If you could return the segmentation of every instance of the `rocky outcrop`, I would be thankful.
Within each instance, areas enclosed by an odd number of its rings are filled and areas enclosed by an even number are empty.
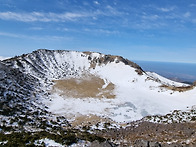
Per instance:
[[[107,141],[102,142],[94,141],[90,144],[90,146],[88,147],[117,147],[119,146],[111,142]]]
[[[139,75],[143,75],[141,74],[145,73],[141,67],[135,63],[129,60],[122,57],[122,56],[106,55],[100,53],[96,53],[100,55],[97,57],[92,57],[93,52],[84,52],[84,55],[85,53],[88,57],[88,60],[91,60],[91,63],[93,67],[93,69],[98,62],[98,65],[111,63],[112,62],[118,63],[121,62],[134,68],[135,68],[135,70]]]
[[[1,100],[0,102],[6,101],[7,103],[8,99],[17,99],[24,98],[26,99],[32,95],[39,85],[39,83],[38,79],[28,74],[22,73],[19,69],[10,67],[1,62],[0,63],[0,94]]]
[[[141,122],[139,121],[135,122],[131,122],[127,127],[118,129],[109,129],[103,133],[102,131],[99,136],[106,137],[109,139],[117,141],[115,142],[120,142],[120,145],[132,146],[136,147],[140,146],[145,147],[159,147],[166,146],[164,147],[171,146],[186,146],[191,147],[196,144],[196,122],[186,123],[178,123],[164,124],[160,124],[148,122]]]
[[[195,147],[196,145],[196,143],[192,143],[188,144],[184,143],[177,143],[175,142],[171,143],[173,142],[169,143],[171,142],[165,143],[155,142],[143,140],[136,140],[133,145],[133,147]]]
[[[113,62],[117,63],[122,62],[126,65],[128,65],[134,68],[138,74],[142,75],[144,71],[143,72],[142,68],[135,63],[123,58],[123,57],[119,56],[105,55],[100,53],[86,52],[67,51],[63,50],[51,50],[41,49],[28,54],[24,54],[21,56],[16,57],[3,61],[7,66],[17,68],[21,71],[27,73],[29,73],[37,77],[42,78],[52,78],[59,79],[68,76],[73,75],[77,75],[79,71],[80,72],[86,71],[90,68],[95,68],[95,66],[99,66],[103,64],[107,64]]]

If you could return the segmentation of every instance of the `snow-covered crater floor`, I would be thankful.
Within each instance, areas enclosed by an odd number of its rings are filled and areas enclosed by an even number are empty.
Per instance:
[[[164,115],[174,110],[186,110],[187,107],[190,107],[196,104],[196,88],[185,92],[179,92],[166,89],[159,87],[163,84],[169,83],[170,85],[181,86],[184,84],[171,81],[160,76],[154,73],[150,73],[139,75],[135,70],[135,69],[121,62],[118,63],[112,62],[107,64],[103,64],[94,68],[88,69],[89,73],[98,77],[104,80],[106,86],[109,81],[115,85],[114,93],[116,98],[108,99],[107,97],[99,98],[90,97],[84,98],[77,98],[69,97],[60,94],[60,92],[53,93],[50,96],[50,100],[48,99],[44,100],[44,103],[48,106],[48,110],[55,114],[64,116],[73,121],[77,117],[81,115],[96,115],[101,117],[108,118],[119,123],[125,123],[141,119],[145,116],[150,115],[160,114]],[[162,84],[153,80],[149,80],[148,76],[161,80]],[[88,64],[88,61],[82,61],[83,63]],[[82,73],[78,76],[82,79]],[[79,65],[78,69],[79,68],[84,65]],[[85,65],[88,67],[90,65]]]

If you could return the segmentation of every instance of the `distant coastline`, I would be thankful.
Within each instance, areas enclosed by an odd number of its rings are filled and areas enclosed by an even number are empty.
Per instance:
[[[196,64],[192,63],[179,63],[167,62],[149,61],[135,61],[137,60],[133,61],[143,68],[143,70],[148,71],[155,72],[167,78],[175,81],[180,82],[191,84],[195,81],[196,81]]]

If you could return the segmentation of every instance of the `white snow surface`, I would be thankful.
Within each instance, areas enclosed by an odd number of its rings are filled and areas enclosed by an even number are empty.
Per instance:
[[[66,147],[58,143],[53,140],[46,138],[43,139],[41,139],[37,141],[35,141],[35,145],[41,145],[42,143],[43,142],[46,147]],[[38,143],[37,144],[37,142],[38,142]]]
[[[154,72],[146,72],[149,76],[153,77],[153,78],[161,80],[163,84],[167,85],[168,84],[176,86],[188,86],[188,84],[181,83],[177,82],[171,80],[161,76]]]
[[[19,60],[23,66],[23,71],[36,77],[39,79],[43,86],[43,91],[52,90],[52,85],[47,85],[53,80],[72,78],[81,78],[85,75],[93,75],[103,79],[105,83],[101,88],[105,88],[110,82],[115,85],[114,94],[117,96],[113,99],[101,98],[95,98],[91,97],[87,98],[73,98],[62,96],[57,92],[42,98],[43,102],[47,105],[49,111],[57,115],[63,115],[70,120],[74,120],[78,116],[83,115],[87,116],[93,114],[102,117],[106,117],[120,123],[124,123],[138,120],[148,115],[154,115],[159,114],[163,115],[175,110],[186,110],[186,108],[196,105],[196,88],[185,92],[178,92],[159,87],[163,84],[174,86],[186,86],[186,84],[171,81],[155,73],[146,72],[142,75],[138,75],[134,68],[129,65],[125,65],[122,61],[119,62],[117,57],[112,61],[105,63],[94,62],[94,59],[104,58],[104,55],[99,53],[86,53],[71,51],[48,51],[42,50],[35,53],[29,54],[26,56],[21,56]],[[13,67],[20,68],[16,61]],[[92,67],[92,61],[94,65]]]
[[[163,77],[155,73],[147,73],[142,75],[138,75],[134,68],[121,62],[117,63],[113,62],[105,64],[97,65],[94,69],[90,68],[90,62],[87,57],[83,53],[77,52],[70,52],[62,55],[56,52],[55,57],[57,62],[63,64],[65,61],[70,63],[70,68],[74,66],[74,70],[78,72],[80,77],[84,71],[97,76],[101,78],[105,81],[105,87],[111,81],[115,86],[115,92],[116,98],[112,99],[102,98],[103,99],[91,98],[72,98],[64,96],[61,96],[57,93],[50,95],[51,101],[45,100],[45,104],[49,105],[49,111],[58,115],[63,115],[72,120],[77,116],[81,115],[85,115],[94,114],[98,116],[111,118],[113,120],[117,122],[122,123],[134,121],[142,118],[148,115],[162,114],[166,114],[173,110],[186,110],[187,107],[190,107],[196,104],[196,89],[184,92],[178,92],[165,89],[158,87],[164,84],[178,86],[186,86],[185,84],[174,82]],[[101,56],[101,55],[97,53],[93,53],[90,57],[97,58]],[[162,82],[157,82],[153,80],[147,80],[148,76],[149,77],[160,80]],[[49,70],[53,71],[52,69]]]
[[[9,57],[0,56],[0,60],[3,60],[11,58]]]

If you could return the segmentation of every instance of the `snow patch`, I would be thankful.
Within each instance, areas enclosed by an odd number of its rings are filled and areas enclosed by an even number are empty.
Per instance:
[[[34,144],[37,145],[42,145],[43,142],[45,146],[48,147],[66,147],[64,146],[63,145],[58,143],[53,140],[46,138],[45,139],[41,139],[37,141],[36,140]]]
[[[3,60],[11,58],[9,57],[0,56],[0,60]]]

